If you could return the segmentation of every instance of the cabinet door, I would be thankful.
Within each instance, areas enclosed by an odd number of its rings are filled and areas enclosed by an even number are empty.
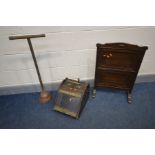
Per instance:
[[[114,88],[127,89],[131,89],[133,86],[136,75],[135,73],[122,72],[116,71],[105,70],[101,69],[97,69],[96,72],[95,86],[98,87],[109,87]]]
[[[120,69],[133,72],[138,70],[142,59],[143,57],[143,52],[134,52],[126,50],[120,51],[122,50],[106,50],[100,49],[99,51],[98,49],[97,60],[97,66],[108,68],[111,68]]]

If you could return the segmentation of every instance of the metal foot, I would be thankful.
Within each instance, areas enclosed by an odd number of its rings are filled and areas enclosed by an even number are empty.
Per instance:
[[[39,102],[43,104],[47,103],[48,102],[52,99],[52,96],[50,92],[46,91],[42,91],[40,94],[39,98]]]
[[[93,89],[92,94],[92,98],[95,98],[96,96],[96,89]]]
[[[132,96],[130,92],[128,92],[128,103],[131,104],[132,102]]]

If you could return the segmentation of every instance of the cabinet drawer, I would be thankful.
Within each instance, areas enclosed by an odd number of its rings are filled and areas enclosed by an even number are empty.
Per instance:
[[[128,51],[109,50],[98,50],[97,59],[98,59],[97,66],[99,66],[109,68],[113,68],[126,70],[131,71],[136,71],[139,67],[141,61],[140,61],[143,55],[141,54],[143,53],[136,53]]]
[[[134,83],[135,75],[136,77],[135,73],[122,72],[116,71],[106,71],[101,69],[97,69],[96,71],[96,75],[95,84],[97,87],[101,87],[105,86],[106,87],[110,87],[124,89],[128,89],[132,88],[132,85],[130,84]]]

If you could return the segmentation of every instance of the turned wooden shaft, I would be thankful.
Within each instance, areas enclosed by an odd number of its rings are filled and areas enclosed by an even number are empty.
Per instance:
[[[29,35],[15,36],[10,36],[9,39],[11,40],[22,39],[35,38],[45,37],[45,34],[41,34],[37,35]]]
[[[27,39],[29,46],[32,56],[35,66],[37,72],[38,78],[41,86],[42,92],[44,89],[43,82],[42,81],[39,69],[35,55],[31,41],[30,37],[29,39],[28,37]]]

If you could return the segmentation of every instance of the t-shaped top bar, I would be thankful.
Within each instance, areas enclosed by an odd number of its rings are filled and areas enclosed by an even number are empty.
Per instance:
[[[37,38],[41,37],[45,37],[45,34],[40,34],[38,35],[30,35],[16,36],[10,36],[9,39],[10,40],[23,39]]]

